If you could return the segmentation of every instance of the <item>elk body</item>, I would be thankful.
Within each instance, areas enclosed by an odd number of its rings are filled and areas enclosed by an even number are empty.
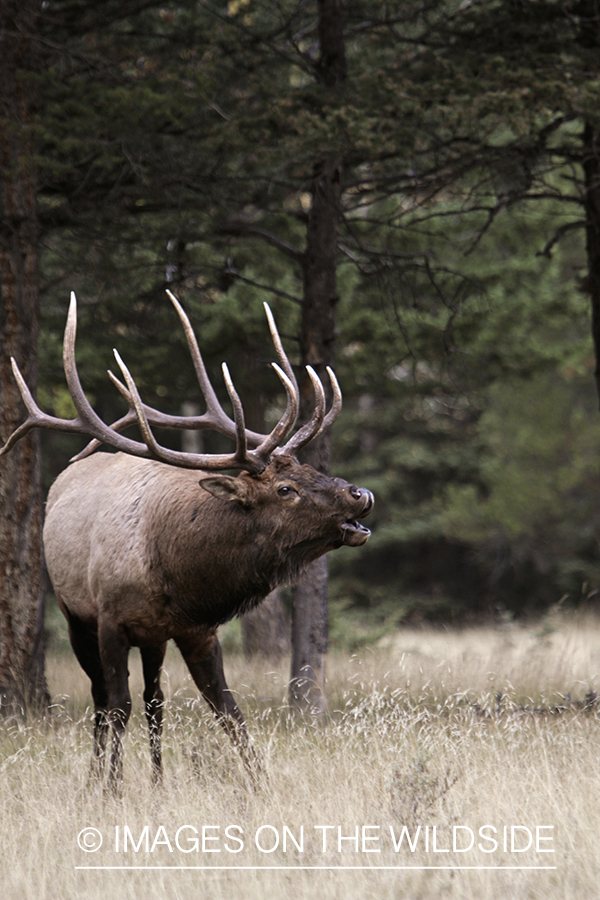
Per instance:
[[[90,407],[81,388],[74,362],[76,308],[73,296],[64,343],[65,374],[79,416],[74,420],[57,419],[40,412],[13,361],[13,369],[29,412],[28,420],[11,436],[0,453],[7,452],[22,435],[35,426],[87,433],[94,439],[52,486],[48,499],[44,539],[47,566],[61,610],[67,619],[72,647],[91,684],[94,707],[94,769],[102,772],[108,731],[113,729],[108,782],[117,790],[122,777],[122,740],[132,705],[128,685],[128,656],[131,646],[140,647],[154,779],[161,777],[162,692],[159,679],[168,639],[174,639],[195,682],[251,769],[255,761],[240,711],[226,684],[217,632],[218,624],[257,605],[275,586],[293,579],[310,562],[341,545],[360,546],[371,532],[359,522],[374,506],[371,492],[323,474],[297,460],[294,453],[329,426],[341,408],[341,396],[332,372],[334,404],[327,414],[321,380],[309,369],[315,392],[314,417],[290,438],[298,413],[300,392],[269,312],[269,322],[280,365],[274,365],[288,395],[286,413],[268,436],[246,430],[241,404],[224,366],[225,380],[235,413],[232,421],[220,407],[206,373],[189,321],[175,298],[170,295],[183,323],[208,410],[202,417],[169,417],[143,404],[127,368],[116,355],[127,385],[110,375],[130,405],[130,412],[112,426],[104,425]],[[190,454],[163,448],[155,440],[150,425],[180,428],[213,428],[236,439],[235,452],[221,455]],[[119,431],[137,421],[145,443],[122,436]],[[122,452],[90,454],[102,441]],[[229,468],[242,470],[238,476],[211,473]]]

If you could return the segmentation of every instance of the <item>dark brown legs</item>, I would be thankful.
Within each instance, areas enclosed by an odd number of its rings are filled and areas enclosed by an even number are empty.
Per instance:
[[[109,724],[108,719],[108,695],[100,658],[97,636],[86,628],[77,617],[65,612],[68,621],[70,641],[75,654],[80,664],[90,679],[92,695],[94,706],[93,733],[94,739],[92,763],[90,774],[92,778],[100,777],[104,770],[104,766],[106,743]]]
[[[221,649],[215,630],[200,629],[174,639],[198,688],[213,711],[217,719],[239,751],[243,761],[254,780],[260,780],[263,776],[262,766],[248,736],[243,716],[228,687],[224,675]]]
[[[120,630],[104,625],[99,626],[98,635],[91,631],[76,617],[66,611],[72,647],[80,664],[90,679],[94,708],[94,741],[91,774],[92,779],[103,776],[109,727],[113,730],[109,766],[108,786],[112,793],[119,793],[122,780],[123,752],[123,741],[125,730],[131,711],[131,699],[128,684],[128,663],[129,643]],[[161,741],[163,694],[160,687],[160,674],[166,648],[166,643],[156,647],[142,648],[141,653],[145,686],[144,699],[149,731],[153,783],[159,783],[162,775],[161,758]]]
[[[148,724],[152,765],[152,779],[154,784],[160,783],[162,779],[162,768],[161,745],[163,709],[164,696],[160,686],[160,676],[167,645],[166,642],[156,647],[142,648],[141,653],[145,688],[144,693],[145,711]]]
[[[98,629],[98,641],[100,658],[105,679],[108,702],[108,719],[112,732],[112,740],[109,764],[108,786],[112,793],[119,794],[122,783],[123,743],[125,730],[131,711],[131,699],[128,683],[129,672],[128,665],[129,643],[120,629],[100,621]]]
[[[128,656],[130,647],[125,633],[109,624],[100,621],[97,635],[91,631],[76,617],[66,611],[72,647],[80,664],[90,679],[94,706],[94,743],[91,774],[95,779],[103,775],[109,726],[112,734],[108,779],[109,791],[119,795],[122,781],[124,732],[131,712],[131,698],[128,685]],[[221,650],[215,629],[197,628],[175,639],[195,683],[240,754],[254,781],[262,779],[262,766],[248,737],[243,717],[225,681]],[[160,686],[160,675],[166,649],[166,643],[141,649],[144,680],[144,700],[149,732],[153,784],[160,783],[162,775],[161,740],[164,696]]]

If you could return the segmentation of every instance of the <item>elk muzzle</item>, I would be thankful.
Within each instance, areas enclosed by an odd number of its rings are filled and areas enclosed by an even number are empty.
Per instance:
[[[361,524],[358,520],[367,516],[373,508],[374,504],[374,495],[367,489],[350,486],[350,496],[356,501],[357,507],[356,517],[346,520],[341,526],[343,534],[343,544],[347,546],[359,546],[365,543],[370,536],[371,532],[368,528]]]

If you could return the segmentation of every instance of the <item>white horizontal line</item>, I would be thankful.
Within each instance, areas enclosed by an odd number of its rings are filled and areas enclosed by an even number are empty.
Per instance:
[[[75,866],[75,870],[181,870],[228,871],[243,870],[247,871],[274,870],[286,871],[295,870],[374,870],[390,871],[409,870],[529,870],[535,871],[556,870],[558,866],[504,866],[500,865],[482,866],[454,866],[450,865],[430,866],[405,865],[401,866],[345,866],[337,865],[327,866],[311,865],[261,866],[246,866],[242,865],[230,866],[211,865],[207,866],[179,866],[157,865],[153,866],[118,865],[114,866]]]

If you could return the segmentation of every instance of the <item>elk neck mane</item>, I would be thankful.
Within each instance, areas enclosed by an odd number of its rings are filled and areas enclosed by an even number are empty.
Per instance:
[[[255,607],[274,587],[295,581],[308,564],[323,552],[322,541],[309,535],[300,541],[276,519],[261,516],[260,506],[247,508],[236,502],[227,502],[211,496],[199,486],[202,472],[169,468],[159,463],[154,463],[160,475],[160,491],[150,491],[148,534],[152,534],[152,568],[160,577],[160,590],[174,607],[173,614],[190,623],[216,626]],[[184,489],[172,490],[176,479]],[[243,476],[253,481],[254,476]]]

